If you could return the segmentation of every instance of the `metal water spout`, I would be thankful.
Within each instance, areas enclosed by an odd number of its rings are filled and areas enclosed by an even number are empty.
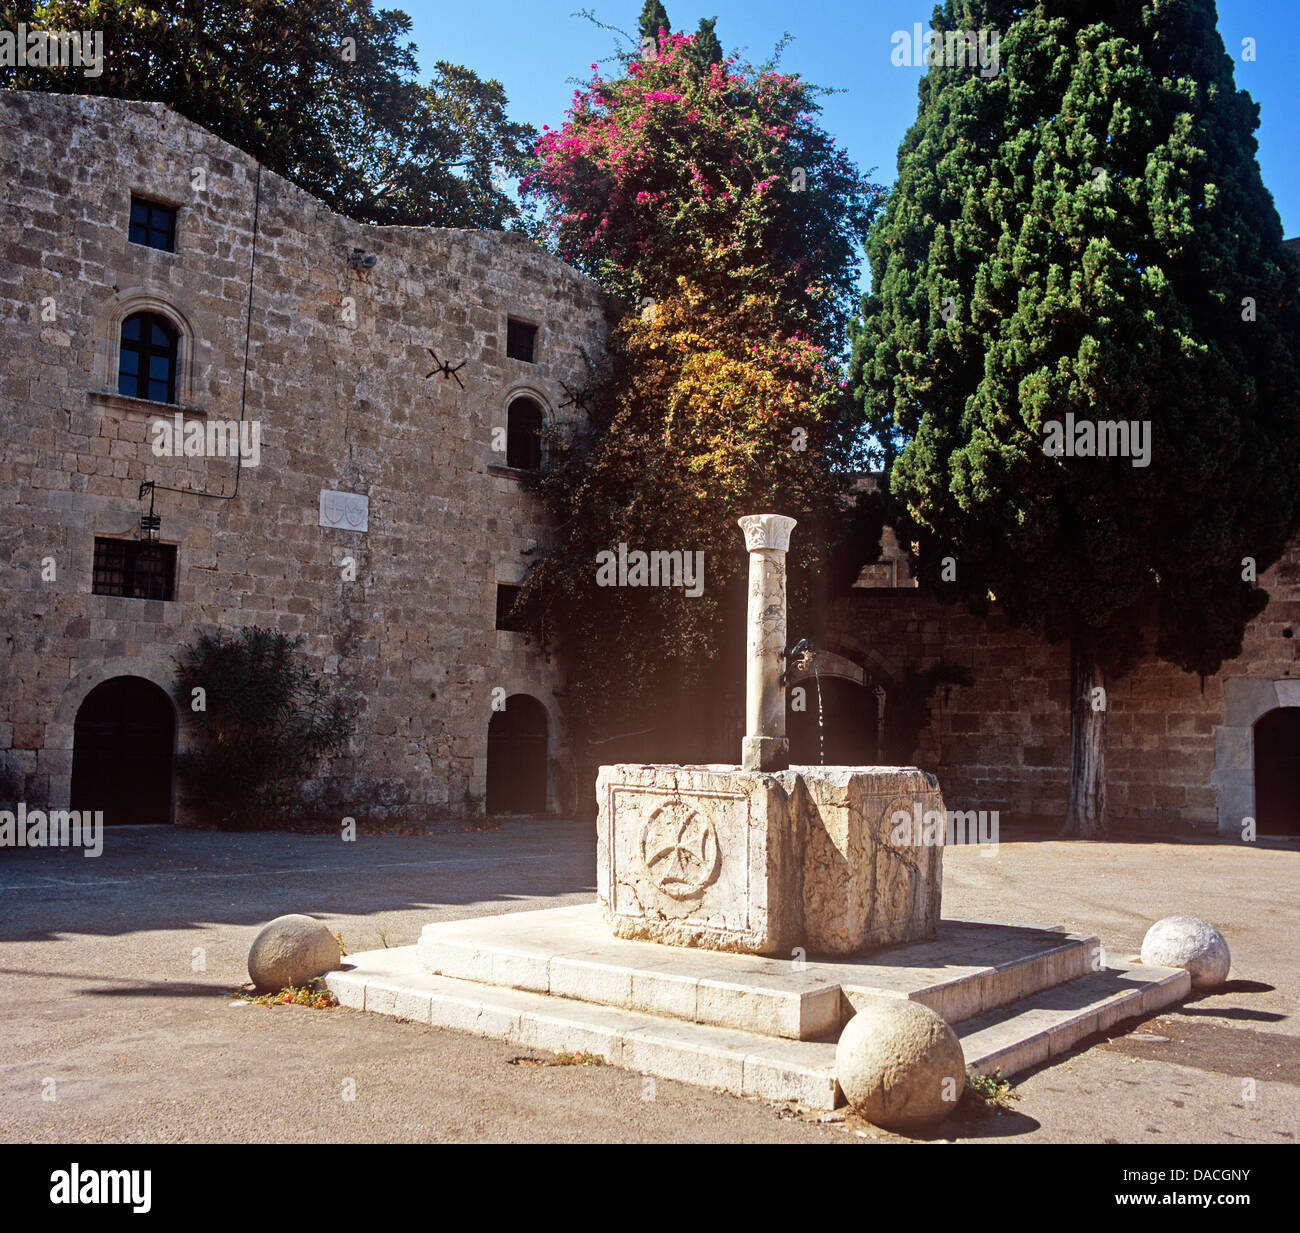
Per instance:
[[[781,675],[781,685],[787,685],[792,673],[812,671],[816,688],[818,735],[818,765],[825,765],[825,739],[824,714],[820,681],[820,670],[817,657],[817,648],[811,639],[803,638],[792,647],[782,653],[786,665]]]
[[[803,638],[792,647],[782,652],[782,656],[786,663],[781,680],[782,685],[787,684],[791,672],[800,672],[816,668],[816,660],[817,648],[810,639]]]
[[[782,661],[786,647],[787,627],[786,560],[795,519],[778,515],[754,515],[739,519],[750,557],[746,657],[746,733],[742,747],[742,769],[749,771],[777,771],[789,768],[789,745],[787,736],[784,677]]]

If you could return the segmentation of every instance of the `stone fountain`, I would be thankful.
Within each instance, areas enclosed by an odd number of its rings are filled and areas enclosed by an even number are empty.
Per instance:
[[[787,651],[785,562],[794,521],[774,514],[740,519],[749,555],[746,729],[739,766],[625,765],[603,767],[598,775],[597,902],[428,924],[416,945],[352,955],[326,982],[345,1006],[506,1040],[523,1047],[595,1053],[614,1065],[744,1095],[830,1110],[843,1101],[836,1041],[853,1057],[862,1037],[899,1017],[899,1000],[918,1004],[946,1022],[958,1081],[963,1064],[978,1073],[1013,1075],[1130,1016],[1145,1016],[1187,995],[1188,971],[1107,961],[1096,936],[1049,926],[940,918],[944,825],[893,829],[897,817],[946,818],[936,778],[915,768],[790,766],[785,726]],[[856,1087],[863,1077],[850,1059],[844,1083]]]
[[[598,898],[616,937],[763,955],[852,955],[877,946],[934,937],[939,924],[943,844],[901,845],[891,842],[891,820],[897,812],[945,812],[936,779],[914,768],[790,767],[786,727],[786,560],[795,520],[773,514],[740,519],[749,555],[746,679],[746,728],[740,766],[619,765],[602,768],[598,780]]]

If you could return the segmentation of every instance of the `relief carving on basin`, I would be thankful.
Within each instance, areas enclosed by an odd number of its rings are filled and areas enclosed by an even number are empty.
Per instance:
[[[699,900],[719,874],[721,854],[716,828],[708,816],[703,816],[693,804],[681,798],[676,798],[661,805],[652,812],[641,834],[642,864],[652,883],[662,893],[678,901]]]
[[[791,910],[782,890],[792,871],[793,838],[786,811],[785,793],[773,777],[744,775],[735,768],[625,766],[602,768],[598,784],[600,819],[598,826],[598,893],[616,936],[757,953],[785,953],[795,934]]]

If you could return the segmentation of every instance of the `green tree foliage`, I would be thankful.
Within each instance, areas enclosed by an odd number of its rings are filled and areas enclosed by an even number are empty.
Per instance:
[[[350,706],[330,693],[297,653],[304,638],[250,626],[229,639],[205,633],[180,653],[174,694],[184,714],[193,713],[196,747],[177,756],[177,768],[194,800],[220,825],[243,828],[269,824],[291,815],[302,803],[299,789],[321,757],[344,749],[353,725]],[[194,711],[195,690],[202,690],[203,709]]]
[[[0,27],[13,30],[20,21],[35,29],[103,31],[106,64],[100,77],[86,77],[80,69],[0,68],[0,84],[12,88],[93,94],[164,103],[225,139],[350,218],[377,224],[502,228],[519,210],[499,185],[504,176],[520,175],[536,132],[507,118],[504,88],[463,67],[440,60],[428,85],[419,83],[410,20],[401,10],[376,9],[366,0],[0,0]]]
[[[618,79],[595,78],[577,97],[564,129],[544,135],[523,191],[543,198],[554,244],[564,256],[599,279],[625,311],[583,397],[587,420],[577,432],[552,435],[540,490],[560,530],[525,584],[521,604],[571,661],[568,702],[579,734],[658,730],[664,740],[639,746],[681,759],[722,735],[704,733],[742,686],[745,551],[735,519],[754,512],[785,513],[801,520],[792,555],[792,603],[807,614],[830,521],[843,505],[841,466],[848,456],[851,425],[838,354],[856,294],[855,246],[862,242],[883,190],[865,182],[816,122],[816,91],[797,77],[694,55],[696,36],[668,35],[654,56],[628,55]],[[705,554],[704,594],[691,599],[679,588],[603,587],[597,577],[598,553],[640,550]],[[736,757],[731,733],[708,756]]]
[[[854,331],[852,385],[885,448],[892,492],[923,549],[916,570],[941,595],[980,607],[995,599],[1014,622],[1072,646],[1074,727],[1069,830],[1092,834],[1105,827],[1103,677],[1124,673],[1150,649],[1189,672],[1210,673],[1239,651],[1245,623],[1264,608],[1268,595],[1242,577],[1244,557],[1263,569],[1277,559],[1296,525],[1300,496],[1300,275],[1256,163],[1258,108],[1235,84],[1210,0],[1089,0],[1075,4],[950,0],[935,16],[939,31],[999,31],[1000,74],[939,63],[921,81],[919,115],[900,148],[898,184],[868,246],[875,285]],[[1077,422],[1128,421],[1151,425],[1149,466],[1129,457],[1059,456],[1048,449],[1069,415]]]
[[[702,66],[722,63],[724,59],[724,52],[715,32],[717,17],[712,18],[701,18],[698,30],[690,49],[691,56]]]
[[[639,32],[643,44],[646,39],[653,40],[657,47],[660,32],[671,33],[671,25],[666,11],[660,0],[645,0],[639,20]]]

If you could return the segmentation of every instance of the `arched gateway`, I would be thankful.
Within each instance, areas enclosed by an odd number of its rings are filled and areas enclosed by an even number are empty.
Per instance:
[[[548,719],[544,704],[529,695],[517,694],[507,698],[505,709],[492,715],[488,735],[487,782],[486,808],[489,814],[537,814],[546,812],[548,781]]]
[[[84,697],[75,718],[70,807],[75,810],[103,812],[105,824],[169,824],[172,820],[172,784],[175,737],[175,714],[171,701],[160,687],[140,677],[118,676],[98,684]]]
[[[1276,708],[1262,716],[1254,725],[1255,814],[1259,834],[1300,834],[1300,705]]]

